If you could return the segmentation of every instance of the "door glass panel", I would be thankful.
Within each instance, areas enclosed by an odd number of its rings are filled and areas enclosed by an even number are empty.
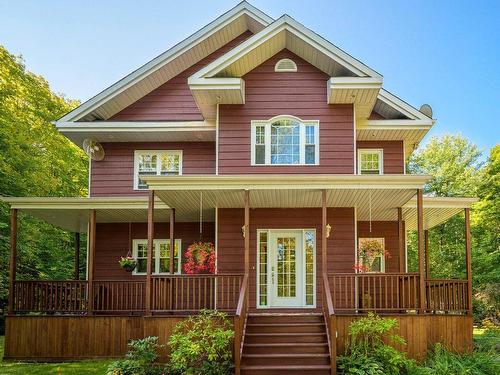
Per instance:
[[[296,244],[295,237],[278,237],[277,242],[277,254],[278,288],[278,297],[296,297]]]
[[[314,305],[314,260],[315,232],[311,231],[307,231],[304,233],[305,239],[305,277],[306,301],[306,305]]]

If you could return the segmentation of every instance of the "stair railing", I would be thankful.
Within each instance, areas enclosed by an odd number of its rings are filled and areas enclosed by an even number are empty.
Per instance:
[[[248,297],[248,274],[245,274],[241,285],[237,307],[236,312],[234,319],[234,351],[235,373],[236,375],[240,374],[241,361],[247,320],[249,304]]]
[[[323,272],[323,285],[322,306],[324,319],[326,328],[329,351],[330,355],[330,361],[331,367],[330,371],[331,375],[336,375],[336,339],[337,335],[336,330],[336,319],[333,306],[332,297],[330,286],[327,274]]]

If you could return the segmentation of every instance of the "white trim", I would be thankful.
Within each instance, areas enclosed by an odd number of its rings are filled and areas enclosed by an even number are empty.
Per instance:
[[[432,127],[434,122],[432,120],[418,119],[411,120],[405,119],[367,119],[367,126],[358,128],[358,130],[430,130]]]
[[[215,154],[216,160],[215,159],[216,164],[216,168],[215,173],[217,176],[219,173],[219,104],[221,103],[217,103],[216,106],[216,123],[215,125],[216,129],[216,141],[215,139],[216,145],[215,143],[216,149],[216,156]]]
[[[251,120],[251,166],[268,166],[272,167],[277,166],[315,166],[319,165],[320,159],[320,127],[319,120],[303,120],[295,116],[289,115],[281,115],[270,118],[269,120]],[[271,124],[281,120],[294,120],[299,122],[299,133],[300,141],[299,160],[300,162],[296,164],[271,164]],[[256,132],[256,128],[259,126],[264,126],[265,130],[265,164],[258,164],[255,162]],[[313,164],[305,163],[306,135],[306,126],[314,126],[315,148],[315,161]]]
[[[406,165],[406,146],[406,142],[403,138],[402,144],[403,148],[403,174],[405,175],[407,174]]]
[[[359,76],[382,77],[379,73],[373,70],[358,60],[349,55],[337,47],[302,25],[288,15],[284,15],[277,20],[236,47],[203,68],[191,76],[188,80],[188,83],[191,78],[212,77],[233,63],[246,54],[253,50],[259,45],[265,42],[284,30],[294,33],[299,38],[306,42],[315,48],[320,52],[326,55]]]
[[[405,271],[407,274],[408,270],[408,246],[407,235],[406,222],[405,225],[404,235],[405,245]]]
[[[140,132],[147,131],[175,131],[182,130],[187,131],[214,130],[214,124],[208,121],[125,121],[103,121],[81,122],[65,122],[59,121],[57,122],[53,122],[61,132],[81,132],[90,131],[94,132],[99,131],[106,131],[110,132],[115,131],[136,131]]]
[[[291,308],[312,309],[317,307],[317,254],[318,245],[317,232],[315,228],[287,228],[283,229],[275,228],[270,229],[257,229],[256,234],[256,309]],[[271,302],[272,290],[272,274],[270,269],[272,260],[271,257],[271,234],[274,232],[286,232],[301,233],[302,238],[301,245],[301,258],[302,264],[296,270],[300,269],[302,273],[301,279],[302,285],[296,291],[301,293],[301,305],[295,306],[273,306]],[[306,305],[306,276],[305,245],[305,232],[314,232],[313,272],[313,305]],[[267,305],[260,305],[260,233],[267,233]],[[295,280],[299,281],[299,277]]]
[[[138,176],[139,168],[139,156],[143,154],[157,155],[156,175],[161,177],[161,155],[165,154],[172,155],[179,155],[179,171],[178,175],[182,175],[183,154],[183,150],[134,150],[134,172],[133,189],[137,191],[144,191],[149,189],[147,188],[139,188],[138,184],[139,182],[139,174]]]
[[[146,77],[177,58],[197,44],[208,38],[228,25],[241,16],[245,15],[253,19],[262,25],[267,26],[274,20],[258,9],[244,1],[239,4],[178,44],[150,61],[114,84],[107,88],[72,111],[60,118],[60,121],[76,121],[96,109],[105,102],[109,101]]]
[[[175,239],[174,250],[176,245],[178,249],[177,270],[176,274],[181,274],[182,268],[182,239]],[[159,272],[160,260],[160,251],[156,251],[155,257],[153,259],[154,264],[153,265],[154,269],[152,273],[154,275],[167,275],[171,272]],[[132,256],[137,260],[138,244],[145,244],[147,247],[148,241],[147,239],[132,239]],[[154,239],[154,244],[159,245],[163,243],[169,245],[170,245],[170,239]],[[135,268],[131,275],[138,276],[147,274],[147,272],[139,272]]]
[[[353,161],[353,173],[357,175],[357,126],[356,111],[356,107],[353,103],[353,152],[354,163]]]
[[[377,99],[392,107],[407,117],[413,120],[426,120],[431,122],[431,126],[436,121],[427,116],[409,104],[402,100],[398,97],[386,90],[381,88]]]
[[[384,173],[384,154],[383,149],[367,148],[359,148],[357,151],[357,173],[362,176],[361,169],[361,155],[366,154],[378,154],[379,156],[379,171],[378,175],[383,175]]]

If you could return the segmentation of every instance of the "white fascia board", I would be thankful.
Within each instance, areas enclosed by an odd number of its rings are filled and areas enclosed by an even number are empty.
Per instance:
[[[239,90],[243,91],[244,86],[243,79],[239,78],[194,78],[190,77],[188,80],[188,84],[191,90],[205,90],[209,89],[228,90]]]
[[[130,121],[104,121],[82,122],[74,122],[70,121],[66,122],[58,121],[54,123],[58,129],[63,133],[68,132],[103,132],[136,131],[140,132],[157,131],[175,131],[184,130],[201,131],[208,130],[213,131],[215,128],[215,124],[205,121],[170,121],[166,122]]]
[[[423,196],[423,204],[424,208],[441,208],[445,209],[450,208],[455,208],[459,209],[464,208],[469,208],[475,203],[479,201],[479,198],[461,197],[429,197]],[[417,201],[416,197],[412,197],[402,208],[417,208]]]
[[[377,89],[381,88],[383,81],[382,77],[331,77],[328,82],[329,89]]]
[[[379,73],[370,68],[346,53],[296,21],[288,15],[285,15],[280,18],[233,49],[197,72],[191,76],[197,78],[214,76],[245,54],[283,30],[288,30],[323,53],[352,71],[359,76],[382,77]]]
[[[63,122],[70,121],[76,121],[97,108],[100,104],[113,98],[138,82],[148,75],[172,61],[198,43],[206,39],[235,20],[242,15],[248,15],[265,26],[273,22],[274,20],[261,11],[251,5],[245,1],[239,4],[204,27],[170,49],[156,57],[144,65],[82,104],[72,111],[63,116],[58,120]]]
[[[367,120],[367,126],[359,129],[362,130],[419,130],[429,130],[433,126],[434,122],[433,120],[419,120],[391,119],[386,119],[382,120]]]
[[[427,116],[409,104],[399,98],[385,89],[381,88],[380,93],[379,91],[378,99],[390,106],[394,108],[408,117],[413,119],[426,120],[432,121],[433,125],[435,122],[435,120]]]

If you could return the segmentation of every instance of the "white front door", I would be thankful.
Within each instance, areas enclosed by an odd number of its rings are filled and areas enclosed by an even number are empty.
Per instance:
[[[272,307],[299,307],[304,305],[303,288],[304,283],[303,250],[303,246],[302,231],[293,230],[281,231],[273,231],[270,232],[270,252],[269,261],[271,277],[270,299],[269,304]]]

